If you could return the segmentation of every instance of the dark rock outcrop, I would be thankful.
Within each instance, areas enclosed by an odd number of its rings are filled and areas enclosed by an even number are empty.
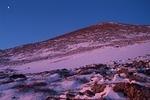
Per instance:
[[[14,74],[9,77],[11,79],[27,79],[27,77],[25,75],[21,74]]]
[[[103,84],[99,84],[95,83],[91,88],[91,89],[94,93],[98,93],[103,92],[106,87],[107,86]]]
[[[132,100],[146,100],[150,99],[150,88],[149,87],[145,87],[137,84],[131,83],[132,84],[128,83],[118,83],[114,86],[113,90],[116,92],[120,92],[124,94]]]

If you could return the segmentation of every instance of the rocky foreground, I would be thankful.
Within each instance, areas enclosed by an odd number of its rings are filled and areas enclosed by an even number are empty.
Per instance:
[[[145,59],[141,60],[134,60],[123,63],[114,62],[110,64],[98,64],[88,65],[80,68],[74,69],[63,69],[55,70],[32,74],[30,73],[26,74],[18,73],[17,71],[9,69],[0,72],[0,100],[59,100],[63,100],[68,99],[66,100],[83,99],[92,99],[117,100],[124,100],[128,99],[135,100],[149,100],[150,98],[150,59]]]

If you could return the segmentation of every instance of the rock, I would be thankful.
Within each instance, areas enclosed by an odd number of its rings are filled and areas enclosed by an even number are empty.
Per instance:
[[[149,62],[146,62],[141,60],[139,61],[133,61],[133,67],[140,68],[146,68],[148,63]]]
[[[49,96],[44,100],[61,100],[62,99],[63,100],[65,98],[61,98],[56,96]]]
[[[84,94],[81,92],[78,93],[78,94],[83,96]]]
[[[0,79],[7,78],[9,75],[8,74],[4,72],[0,72]]]
[[[130,81],[134,80],[140,82],[147,82],[148,80],[148,78],[146,77],[142,77],[144,76],[137,73],[129,72],[128,71],[127,77]]]
[[[134,67],[132,63],[127,63],[123,66],[126,67]]]
[[[4,52],[5,54],[5,51],[0,49],[0,57]]]
[[[117,74],[125,73],[126,75],[128,73],[128,69],[126,68],[120,68],[117,72]]]
[[[75,96],[75,94],[71,93],[67,93],[66,96],[67,100],[72,100]]]
[[[27,77],[25,75],[21,74],[14,74],[9,77],[11,79],[27,79]]]
[[[121,92],[122,93],[131,99],[138,100],[148,100],[150,97],[150,93],[149,95],[150,91],[150,88],[149,87],[145,87],[134,83],[129,84],[131,83],[118,83],[114,86],[113,90],[116,92]]]
[[[139,72],[137,73],[142,73],[146,75],[150,76],[150,69],[141,68],[137,70]]]
[[[90,69],[83,70],[85,69],[82,69],[78,70],[77,74],[80,75],[85,75],[90,74],[94,72],[94,70]]]
[[[150,69],[150,60],[147,65],[149,66]]]
[[[91,88],[91,89],[94,93],[98,93],[103,92],[106,87],[107,86],[103,84],[99,84],[95,83]]]
[[[84,94],[89,97],[95,96],[95,93],[91,92],[93,91],[87,90],[82,94]]]
[[[60,69],[62,70],[58,70],[58,74],[61,75],[59,76],[63,78],[68,77],[72,75],[70,71],[66,69]]]
[[[39,87],[46,86],[48,84],[44,82],[34,82],[32,85],[35,87]]]
[[[90,81],[86,78],[84,77],[82,78],[76,78],[75,80],[81,84],[84,84]]]

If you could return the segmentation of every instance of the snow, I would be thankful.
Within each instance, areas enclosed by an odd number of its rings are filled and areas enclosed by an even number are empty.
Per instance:
[[[91,78],[91,82],[94,83],[100,83],[104,82],[103,76],[99,74],[97,74],[92,77],[94,78]]]
[[[91,90],[91,87],[87,86],[83,86],[85,87],[81,87],[83,88],[79,91],[82,93],[86,91],[87,90]]]
[[[113,99],[122,100],[126,100],[126,98],[121,97],[117,94],[119,93],[114,92],[112,88],[113,87],[111,87],[107,85],[104,91],[100,93],[102,94],[106,94],[103,96],[107,99]]]
[[[142,32],[137,34],[138,33],[128,34],[128,35],[122,35],[122,36],[125,36],[126,38],[130,39],[130,38],[134,38],[134,37],[141,37],[141,36],[150,36],[148,33],[143,33]],[[136,34],[136,35],[135,35]]]
[[[85,95],[82,96],[78,95],[74,98],[78,99],[102,99],[103,98],[113,100],[126,100],[127,98],[120,96],[118,93],[114,92],[112,87],[108,85],[107,85],[103,92],[99,93],[96,93],[95,96],[91,97],[89,97]],[[86,90],[90,90],[90,88],[88,87],[86,87],[82,89],[82,91]]]
[[[88,41],[90,42],[85,42],[71,45],[68,45],[68,48],[70,51],[73,50],[83,47],[91,47],[102,46],[110,44],[111,43],[100,43],[97,41],[98,42],[92,41]]]
[[[81,88],[84,83],[80,82],[80,79],[82,79],[86,78],[88,81],[88,76],[89,76],[90,79],[91,75],[82,75],[81,76],[77,76],[70,78],[66,80],[63,80],[59,83],[58,84],[59,89],[57,90],[61,91],[64,90],[62,91],[67,90],[75,90]]]
[[[117,74],[115,74],[113,80],[112,78],[112,82],[110,83],[114,83],[125,82],[130,82],[129,79],[121,77]]]
[[[56,74],[51,75],[47,78],[48,82],[53,82],[61,79],[60,76],[60,74],[59,76],[56,72]]]
[[[111,80],[114,82],[118,81],[122,81],[124,79],[122,78],[117,74],[115,74],[113,79]]]
[[[13,90],[6,90],[6,92],[5,90],[0,98],[0,100],[11,100],[11,97],[14,95]],[[7,95],[6,96],[6,94],[7,94]]]
[[[65,80],[67,81],[63,81],[61,84],[61,88],[62,86],[63,90],[75,89],[79,88],[80,84],[79,82],[75,81],[76,80],[71,81]]]
[[[66,99],[66,95],[60,95],[59,97],[64,99],[65,97]]]
[[[89,99],[91,98],[85,95],[82,96],[78,95],[74,98],[76,99],[80,99],[83,100],[81,99],[87,100],[85,99]]]
[[[11,59],[13,61],[20,60],[24,60],[28,59],[28,60],[41,57],[47,57],[48,55],[52,55],[50,56],[58,54],[63,54],[63,52],[50,50],[53,48],[48,48],[50,49],[41,49],[31,54],[30,52],[28,55],[28,53],[24,55],[22,52],[21,54],[14,56],[8,58]]]
[[[36,95],[30,94],[26,95],[22,95],[24,96],[20,99],[23,100],[31,100],[36,99],[35,96]]]
[[[68,48],[72,50],[75,49],[79,48],[80,47],[89,47],[90,42],[89,44],[89,42],[85,42],[81,43],[72,45],[69,45]]]
[[[75,54],[70,56],[67,56],[60,58],[51,59],[29,63],[23,65],[15,66],[8,66],[8,68],[12,68],[18,70],[20,71],[18,72],[29,73],[33,73],[46,71],[51,70],[67,68],[69,69],[71,68],[75,68],[90,64],[105,63],[107,63],[111,61],[126,60],[129,58],[134,58],[139,56],[143,56],[147,54],[150,54],[150,42],[146,42],[148,43],[143,43],[131,45],[124,47],[117,48],[111,47],[107,47],[93,50],[82,53]],[[7,68],[6,66],[5,68]]]
[[[79,76],[77,75],[76,77],[76,75],[72,77],[70,76],[69,78],[65,79],[61,79],[59,75],[58,77],[58,74],[54,74],[49,77],[47,78],[49,79],[48,83],[52,85],[48,88],[50,88],[55,89],[57,92],[61,92],[69,90],[76,90],[81,88],[84,83],[83,81],[83,84],[80,80],[81,78],[81,80],[85,78],[87,78],[87,81],[90,76],[91,78],[91,75],[83,75]],[[52,81],[55,80],[54,77],[55,79],[56,77],[56,81]]]

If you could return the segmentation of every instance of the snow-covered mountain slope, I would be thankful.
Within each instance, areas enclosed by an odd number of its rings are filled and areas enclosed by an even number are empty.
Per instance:
[[[0,100],[72,100],[76,99],[83,100],[81,99],[96,100],[139,100],[149,100],[150,96],[150,31],[150,27],[142,25],[133,25],[117,23],[102,23],[85,28],[74,32],[68,33],[58,37],[48,40],[40,42],[16,47],[4,50],[0,50]]]
[[[140,56],[144,56],[148,54],[150,54],[150,28],[146,26],[138,25],[132,25],[116,23],[101,23],[103,24],[99,24],[95,25],[82,29],[69,33],[63,35],[52,39],[36,43],[20,46],[13,48],[8,49],[1,51],[0,56],[0,66],[3,67],[7,68],[11,67],[12,68],[21,70],[29,72],[36,72],[62,68],[73,68],[83,66],[87,64],[99,63],[103,63],[115,60],[125,60],[129,58],[134,58]]]
[[[150,62],[149,58],[145,58],[145,60],[134,60],[124,64],[116,63],[110,65],[102,64],[94,64],[86,66],[79,68],[69,70],[67,69],[60,69],[38,73],[31,74],[23,74],[17,73],[13,70],[8,70],[0,71],[0,100],[86,100],[94,100],[133,100],[131,99],[140,100],[149,100],[150,96],[149,94],[150,92],[150,72],[149,74],[150,68]]]
[[[121,60],[125,61],[129,59],[127,58],[133,59],[137,57],[144,56],[150,54],[150,41],[145,42],[147,43],[143,43],[131,45],[119,48],[108,47],[96,49],[94,50],[88,51],[81,53],[75,54],[68,56],[63,57],[61,58],[57,58],[44,60],[28,63],[21,65],[13,66],[10,67],[14,69],[15,69],[20,71],[24,73],[34,73],[46,71],[60,69],[67,68],[71,69],[72,68],[79,68],[79,67],[91,64],[108,63],[113,61],[117,61]],[[9,66],[6,68],[10,68]]]

